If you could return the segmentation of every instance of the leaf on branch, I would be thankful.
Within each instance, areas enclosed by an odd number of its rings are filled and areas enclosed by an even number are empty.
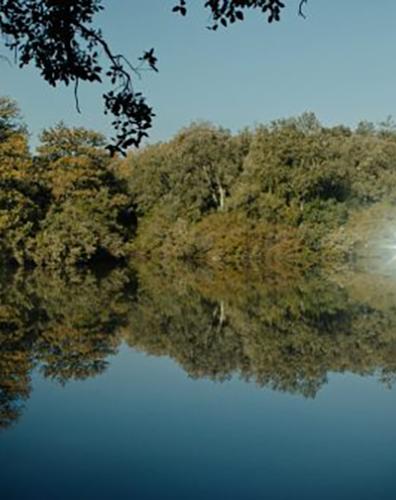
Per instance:
[[[157,58],[154,54],[154,50],[153,48],[148,51],[144,52],[143,56],[138,59],[145,62],[147,62],[150,68],[155,71],[158,72],[158,68],[156,66],[157,62]]]

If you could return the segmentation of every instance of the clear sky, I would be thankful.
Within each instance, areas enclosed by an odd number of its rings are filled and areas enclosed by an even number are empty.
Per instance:
[[[208,11],[203,8],[204,0],[189,0],[190,11],[185,19],[170,11],[176,0],[104,0],[106,10],[97,19],[114,50],[122,51],[133,62],[146,50],[154,47],[159,60],[159,73],[145,73],[135,85],[147,96],[157,115],[150,137],[151,141],[167,139],[181,127],[197,119],[209,120],[233,130],[313,110],[324,124],[342,123],[353,126],[361,119],[380,121],[390,115],[396,115],[396,0],[309,0],[306,8],[307,20],[297,16],[298,0],[286,0],[287,5],[281,22],[270,25],[257,13],[251,13],[244,22],[213,32],[207,30]],[[97,85],[82,86],[80,95],[82,114],[76,113],[72,88],[51,88],[43,82],[34,68],[21,70],[0,60],[0,95],[9,95],[17,100],[34,139],[40,130],[62,119],[69,125],[82,125],[111,134],[108,118],[103,115],[101,95],[104,89]],[[2,46],[0,54],[7,54]]]

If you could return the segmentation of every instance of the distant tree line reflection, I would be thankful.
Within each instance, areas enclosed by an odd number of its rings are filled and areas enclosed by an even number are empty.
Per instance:
[[[117,268],[102,276],[87,272],[64,276],[45,273],[39,269],[26,273],[20,272],[2,277],[3,285],[0,292],[0,427],[7,427],[19,418],[30,393],[32,371],[38,369],[46,377],[63,384],[70,380],[92,377],[102,373],[122,342],[126,342],[131,348],[159,356],[170,356],[192,377],[222,381],[236,375],[262,386],[313,397],[326,382],[329,372],[351,372],[364,375],[376,373],[384,383],[391,384],[396,372],[396,286],[385,278],[353,274],[338,282],[322,276],[262,275],[247,273],[163,268],[157,266],[140,265],[138,272]]]

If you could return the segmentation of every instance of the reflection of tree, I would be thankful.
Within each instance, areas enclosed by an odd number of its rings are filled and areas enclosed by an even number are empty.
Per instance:
[[[84,378],[95,375],[103,371],[107,365],[105,359],[109,354],[114,354],[119,343],[119,339],[115,334],[123,324],[126,313],[125,289],[128,284],[128,274],[120,270],[116,270],[104,279],[99,280],[91,274],[77,277],[74,282],[62,279],[58,276],[53,276],[51,280],[42,275],[32,285],[41,298],[41,303],[46,313],[46,324],[36,344],[38,359],[45,375],[63,382],[73,378]]]
[[[378,370],[387,381],[396,370],[396,311],[389,309],[385,314],[374,307],[368,301],[350,299],[347,288],[318,276],[307,279],[270,279],[262,280],[234,275],[232,282],[226,275],[219,278],[202,274],[189,277],[186,272],[170,276],[146,271],[141,272],[141,288],[138,300],[131,308],[131,319],[128,344],[152,353],[172,356],[192,376],[222,379],[237,373],[244,378],[276,389],[313,396],[326,381],[327,373],[348,371],[365,375]]]
[[[30,274],[14,276],[11,283],[0,294],[0,426],[7,426],[19,416],[23,402],[30,394],[30,372],[36,366],[40,368],[46,376],[63,383],[71,379],[79,379],[97,375],[105,369],[107,356],[115,353],[119,342],[118,330],[125,324],[127,305],[127,297],[134,292],[134,281],[126,271],[115,270],[101,280],[90,273],[80,274],[65,278],[55,275],[49,275],[37,270]]]
[[[37,270],[8,277],[8,286],[0,290],[0,427],[6,427],[17,419],[30,392],[30,374],[35,367],[45,375],[63,384],[72,379],[82,379],[102,373],[106,368],[109,355],[114,354],[120,342],[125,339],[130,346],[155,355],[167,355],[176,360],[190,376],[224,380],[235,374],[263,386],[313,397],[326,381],[328,372],[377,373],[382,381],[390,384],[396,375],[396,286],[377,277],[366,279],[364,275],[345,275],[337,281],[317,276],[306,278],[296,275],[263,277],[251,272],[244,276],[233,270],[192,271],[187,269],[157,268],[145,265],[139,269],[139,281],[130,271],[117,269],[100,278],[88,272],[62,277]],[[382,291],[382,299],[378,291],[378,285]]]
[[[0,428],[9,426],[21,413],[24,401],[30,394],[30,372],[33,367],[33,359],[31,351],[31,344],[35,336],[35,328],[38,312],[29,299],[18,291],[18,287],[0,288]],[[9,280],[9,276],[3,269],[1,276],[4,282]]]
[[[8,426],[19,417],[23,406],[23,401],[28,397],[30,390],[29,384],[30,380],[29,373],[32,367],[29,352],[16,350],[10,352],[2,348],[0,354],[0,429]]]
[[[127,340],[131,346],[136,347],[156,355],[168,355],[176,359],[190,375],[196,377],[209,376],[215,379],[224,379],[237,369],[241,350],[240,339],[229,331],[229,327],[227,321],[220,322],[220,311],[218,306],[215,302],[203,298],[198,292],[188,289],[184,293],[177,290],[169,290],[156,281],[150,291],[144,289],[139,294],[137,302],[132,305],[130,327],[127,336]]]

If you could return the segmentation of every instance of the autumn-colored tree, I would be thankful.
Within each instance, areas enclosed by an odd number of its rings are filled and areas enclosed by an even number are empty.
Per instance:
[[[0,249],[2,256],[23,263],[26,259],[26,241],[35,235],[38,229],[39,223],[44,214],[47,201],[47,194],[43,185],[35,178],[32,160],[29,150],[26,130],[21,121],[19,111],[14,101],[7,98],[0,98]]]
[[[41,144],[38,148],[38,156],[35,160],[36,175],[44,182],[51,195],[51,205],[41,225],[40,231],[30,243],[32,260],[41,265],[57,266],[83,264],[101,254],[120,259],[125,255],[124,246],[135,231],[133,206],[124,181],[116,176],[110,159],[104,149],[105,140],[101,134],[81,128],[69,128],[61,123],[51,129],[45,130],[41,136]]]

